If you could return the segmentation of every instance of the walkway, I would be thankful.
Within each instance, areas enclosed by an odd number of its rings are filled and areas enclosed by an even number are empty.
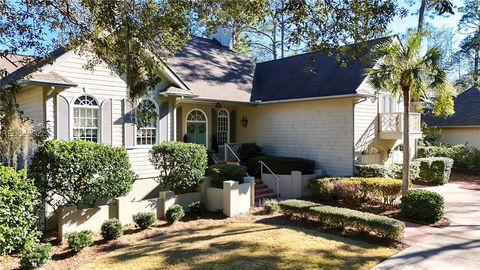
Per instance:
[[[413,269],[417,270],[424,269],[442,270],[469,269],[480,269],[480,190],[464,189],[457,181],[443,186],[425,188],[440,193],[445,197],[446,217],[452,222],[449,226],[445,228],[437,230],[431,235],[383,262],[372,269],[380,270],[389,269]]]

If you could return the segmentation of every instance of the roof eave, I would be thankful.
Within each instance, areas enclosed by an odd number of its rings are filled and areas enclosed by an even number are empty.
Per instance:
[[[67,88],[72,87],[76,87],[79,85],[74,83],[70,83],[64,82],[66,83],[58,82],[53,82],[38,80],[22,79],[17,81],[20,84],[26,84],[45,85],[52,86],[65,87]]]

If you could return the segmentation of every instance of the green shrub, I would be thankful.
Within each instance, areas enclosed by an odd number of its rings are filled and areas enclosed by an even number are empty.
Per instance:
[[[276,213],[280,211],[280,207],[277,200],[273,199],[267,199],[263,201],[263,209],[265,213],[270,214]]]
[[[243,183],[243,179],[246,175],[246,167],[235,164],[215,164],[207,169],[206,175],[210,177],[211,181],[211,186],[218,188],[223,188],[223,182],[229,180],[238,181],[239,183]]]
[[[35,180],[36,185],[46,201],[55,209],[63,205],[69,204],[78,205],[84,203],[92,204],[99,199],[107,199],[122,196],[131,190],[134,178],[134,174],[131,168],[127,152],[124,147],[113,147],[105,144],[76,140],[68,141],[58,140],[47,141],[36,149],[28,174]]]
[[[369,164],[367,165],[356,165],[355,168],[355,176],[362,177],[366,177],[370,178],[375,177],[381,178],[384,177],[388,177],[389,171],[387,167],[383,165],[375,164]]]
[[[49,243],[45,244],[35,242],[26,246],[21,252],[21,257],[20,264],[22,269],[35,269],[40,267],[46,264],[51,258],[51,251],[52,247]]]
[[[101,231],[102,237],[106,240],[116,239],[117,238],[123,235],[123,227],[121,223],[118,219],[114,218],[107,220],[103,223],[101,227]]]
[[[141,212],[134,215],[133,214],[133,219],[137,226],[142,229],[146,229],[153,225],[155,223],[156,219],[156,217],[154,213],[150,212]]]
[[[417,158],[443,157],[447,157],[453,159],[453,170],[466,173],[480,175],[480,149],[473,147],[469,147],[465,145],[458,145],[448,146],[443,145],[439,146],[419,147],[417,150]]]
[[[275,174],[291,174],[291,171],[299,171],[303,174],[313,174],[315,169],[315,161],[301,158],[291,157],[265,156],[258,157],[252,158],[248,161],[247,169],[255,176],[260,176],[261,172],[259,161],[263,161]],[[269,173],[267,170],[263,173]]]
[[[166,214],[166,218],[169,223],[174,223],[182,219],[185,215],[184,211],[182,206],[178,204],[174,204],[167,210]]]
[[[419,158],[440,157],[452,157],[453,153],[453,151],[451,148],[444,145],[439,145],[441,146],[434,146],[418,147],[417,150],[417,157]]]
[[[287,215],[305,218],[313,221],[317,221],[322,227],[329,228],[344,228],[348,227],[363,232],[367,232],[389,240],[401,240],[404,232],[404,226],[403,222],[390,218],[369,213],[362,212],[345,208],[333,207],[300,200],[286,200],[279,203],[282,212]]]
[[[385,207],[390,206],[396,203],[401,194],[402,181],[398,179],[382,178],[365,178],[354,177],[350,178],[330,178],[310,179],[309,188],[313,190],[309,193],[314,196],[317,195],[322,200],[341,200],[347,204],[358,205],[365,203],[372,203],[381,204]]]
[[[176,141],[169,141],[154,146],[150,152],[150,160],[155,167],[160,171],[161,180],[160,184],[163,189],[172,191],[177,194],[181,194],[195,191],[199,185],[203,180],[208,161],[206,148],[202,145],[191,143],[187,143]]]
[[[66,236],[69,248],[74,251],[77,252],[93,244],[92,235],[93,237],[93,232],[90,230],[85,230],[77,232],[73,232],[66,234]]]
[[[190,216],[195,217],[200,217],[204,215],[205,209],[204,205],[200,202],[194,202],[188,205],[189,211]]]
[[[396,179],[402,179],[403,177],[403,164],[399,164],[393,163],[395,164],[391,164],[388,168],[389,169],[388,173],[388,177]],[[418,179],[419,175],[419,166],[420,166],[419,162],[414,161],[410,161],[410,180],[414,180]]]
[[[419,169],[420,167],[419,176],[417,181],[431,184],[442,185],[448,182],[450,177],[451,171],[453,164],[453,160],[449,158],[441,157],[434,157],[432,158],[422,158],[415,160],[420,164]]]
[[[263,148],[254,143],[245,143],[240,146],[238,150],[238,156],[240,159],[242,164],[244,164],[248,162],[251,158],[253,158],[264,155]]]
[[[25,170],[15,171],[13,168],[0,165],[0,256],[15,251],[21,250],[27,242],[36,240],[38,235],[36,225],[38,218],[40,201],[40,195],[32,180],[27,178]]]
[[[402,216],[409,219],[430,223],[435,223],[443,217],[444,213],[444,200],[442,196],[438,193],[432,191],[415,189],[411,189],[402,197],[400,207]]]

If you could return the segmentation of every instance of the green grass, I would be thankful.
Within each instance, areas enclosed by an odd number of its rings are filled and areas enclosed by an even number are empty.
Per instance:
[[[186,229],[181,229],[135,243],[131,246],[114,251],[98,258],[81,269],[137,269],[141,270],[154,269],[173,269],[177,270],[186,269],[369,269],[384,259],[396,253],[395,249],[388,248],[309,230],[297,229],[262,224],[242,223],[233,223],[229,224],[206,226]]]

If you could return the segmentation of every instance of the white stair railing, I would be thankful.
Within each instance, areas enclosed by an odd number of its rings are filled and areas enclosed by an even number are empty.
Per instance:
[[[240,148],[241,144],[230,144],[226,143],[225,146],[224,151],[224,157],[226,162],[232,160],[237,162],[235,163],[240,163],[240,159],[237,154],[238,149]]]
[[[273,175],[276,180],[276,188],[277,200],[281,199],[280,198],[279,186],[280,182],[280,178],[267,166],[264,162],[260,160],[259,162],[261,166],[261,175],[263,175],[263,168],[265,168]]]

